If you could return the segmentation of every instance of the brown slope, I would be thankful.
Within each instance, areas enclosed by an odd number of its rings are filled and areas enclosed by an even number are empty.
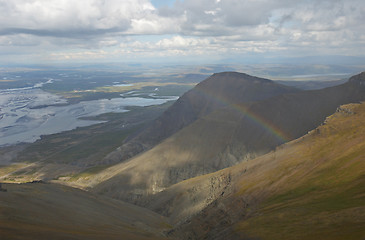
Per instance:
[[[299,91],[294,88],[279,84],[267,79],[260,78],[237,72],[224,72],[215,74],[200,83],[194,88],[186,93],[181,97],[166,111],[157,119],[135,136],[129,139],[119,148],[106,157],[106,161],[118,162],[129,158],[139,153],[149,149],[168,137],[195,121],[199,118],[227,105],[247,103],[261,100],[285,93]]]
[[[6,192],[0,191],[0,239],[4,240],[11,239],[73,239],[77,240],[118,239],[165,239],[161,233],[168,225],[164,218],[148,210],[129,204],[99,196],[96,196],[89,193],[68,187],[54,184],[34,183],[29,183],[25,184],[2,184],[2,187],[6,189]]]
[[[151,196],[180,181],[196,176],[216,171],[225,167],[231,166],[245,159],[250,159],[268,152],[285,141],[275,135],[267,128],[239,110],[239,105],[232,108],[226,108],[214,112],[201,118],[152,149],[126,162],[114,166],[87,180],[87,186],[94,187],[93,191],[105,194],[144,206],[149,205]],[[360,74],[362,82],[349,82],[340,86],[315,91],[299,92],[295,94],[287,94],[251,104],[247,112],[259,119],[265,119],[286,135],[288,140],[299,137],[321,124],[327,116],[334,112],[340,104],[365,100],[365,87],[361,84],[365,78],[365,74]]]
[[[173,236],[177,236],[183,239],[265,239],[275,240],[296,239],[300,240],[313,239],[333,240],[348,239],[363,239],[365,235],[365,141],[365,103],[342,106],[334,115],[327,119],[326,124],[321,126],[304,137],[284,145],[275,151],[258,158],[218,172],[179,183],[168,190],[161,199],[170,207],[172,216],[176,219],[185,215],[186,209],[202,209],[203,200],[208,201],[213,192],[216,198],[206,203],[207,208],[169,233]],[[207,183],[212,183],[210,187],[206,187]]]

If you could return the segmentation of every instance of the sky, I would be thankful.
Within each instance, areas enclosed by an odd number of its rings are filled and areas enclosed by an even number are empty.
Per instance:
[[[188,0],[0,0],[0,64],[16,63],[29,64],[88,62],[197,62],[207,63],[256,59],[274,59],[317,56],[323,59],[342,56],[365,59],[365,0]]]

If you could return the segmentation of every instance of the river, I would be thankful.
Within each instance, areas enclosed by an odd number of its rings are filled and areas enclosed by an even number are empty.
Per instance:
[[[67,100],[56,95],[44,91],[40,89],[41,85],[36,85],[32,87],[8,89],[0,90],[0,146],[5,146],[25,142],[35,142],[42,135],[52,134],[74,129],[78,127],[87,126],[98,123],[100,121],[80,120],[81,117],[95,116],[101,114],[111,112],[125,112],[127,106],[142,106],[159,105],[171,100],[175,100],[178,98],[174,96],[163,98],[150,98],[134,97],[106,99],[86,101],[71,105],[67,105]]]

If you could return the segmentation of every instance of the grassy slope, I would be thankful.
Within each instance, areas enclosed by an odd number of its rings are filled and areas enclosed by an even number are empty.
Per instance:
[[[26,184],[3,184],[3,188],[7,188],[7,192],[0,192],[0,236],[1,240],[12,239],[111,239],[164,239],[160,233],[162,231],[169,226],[164,218],[150,211],[132,205],[90,194],[86,192],[68,187],[53,184],[31,183]]]
[[[245,161],[235,166],[210,174],[186,180],[170,187],[156,196],[150,208],[171,217],[173,222],[177,222],[191,215],[191,219],[175,228],[171,235],[186,239],[265,239],[272,240],[299,239],[303,240],[318,239],[364,239],[365,233],[365,103],[360,104],[351,104],[341,107],[342,111],[327,118],[327,122],[303,137],[280,146],[274,151],[253,160]]]
[[[242,221],[235,226],[236,231],[244,233],[249,236],[275,240],[276,239],[363,239],[365,235],[365,125],[365,104],[359,105],[347,105],[346,109],[356,114],[337,113],[329,118],[326,124],[320,127],[309,135],[282,149],[268,155],[258,160],[262,162],[254,174],[243,175],[239,186],[240,190],[235,196],[258,194],[264,189],[269,195],[258,207],[257,214],[249,219]],[[265,166],[266,161],[270,161],[269,166]]]

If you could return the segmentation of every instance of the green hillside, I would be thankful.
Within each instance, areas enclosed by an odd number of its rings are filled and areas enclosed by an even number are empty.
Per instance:
[[[272,192],[269,197],[259,204],[256,215],[244,221],[239,222],[236,226],[237,231],[263,239],[332,239],[365,239],[365,126],[365,104],[357,105],[349,105],[342,107],[341,111],[330,117],[325,124],[291,146],[282,149],[284,156],[272,153],[270,158],[277,157],[276,168],[261,172],[255,179],[246,180],[246,178],[241,180],[241,189],[237,194],[246,194],[258,191],[258,187]]]
[[[335,114],[326,119],[326,123],[303,137],[279,147],[277,150],[255,159],[221,171],[216,173],[185,181],[179,184],[179,188],[183,188],[186,193],[194,189],[199,189],[199,185],[218,177],[222,179],[228,175],[232,182],[225,188],[217,188],[218,197],[209,204],[189,221],[176,228],[172,235],[185,239],[200,239],[204,238],[213,239],[267,239],[271,240],[298,239],[302,240],[317,239],[364,239],[365,235],[365,109],[365,103],[342,106]],[[190,200],[199,195],[195,193],[190,195]],[[171,198],[174,202],[178,202],[177,198]],[[200,195],[208,195],[202,191]]]

